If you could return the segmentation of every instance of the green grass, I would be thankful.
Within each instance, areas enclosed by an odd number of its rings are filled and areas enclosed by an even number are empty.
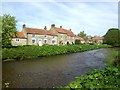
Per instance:
[[[107,56],[105,60],[106,64],[111,65],[109,64],[113,64],[115,60],[118,55],[118,52],[114,50],[110,51],[108,54],[107,52]],[[114,48],[113,47],[113,49],[114,49]]]
[[[112,47],[110,46],[105,44],[103,45],[94,45],[82,44],[84,45],[80,44],[82,45],[69,45],[61,46],[53,45],[55,46],[49,45],[44,45],[40,47],[38,46],[32,45],[34,46],[21,46],[10,48],[3,48],[2,51],[2,58],[3,60],[8,59],[12,59],[21,60],[25,58],[30,58],[39,57],[48,56],[55,55],[64,54],[77,52],[81,52],[85,51],[90,50],[101,48]]]

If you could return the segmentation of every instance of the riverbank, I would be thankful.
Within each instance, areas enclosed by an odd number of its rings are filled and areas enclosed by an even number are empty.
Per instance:
[[[76,77],[74,81],[71,82],[66,86],[63,88],[69,88],[73,89],[78,88],[93,88],[91,89],[98,88],[110,88],[110,90],[113,89],[111,90],[115,89],[119,89],[120,87],[120,51],[117,52],[113,51],[108,53],[108,57],[106,59],[106,65],[103,70],[96,70],[96,69],[89,72],[85,75]]]
[[[112,46],[104,44],[98,45],[92,45],[86,44],[82,44],[80,45],[69,45],[61,46],[53,45],[55,46],[48,45],[44,45],[40,47],[38,46],[33,45],[31,46],[21,46],[10,48],[3,48],[2,51],[2,59],[4,60],[8,60],[8,61],[12,59],[13,61],[13,59],[18,60],[22,60],[26,58],[30,58],[41,57],[55,55],[65,54],[70,53],[81,52],[90,50],[102,48],[107,48]]]
[[[78,88],[112,88],[116,89],[115,88],[119,89],[120,87],[120,82],[119,84],[120,80],[120,66],[119,68],[117,67],[111,66],[113,65],[109,65],[107,66],[102,70],[95,70],[88,73],[87,75],[81,76],[76,77],[75,81],[72,82],[68,85],[63,88],[69,88],[73,89]]]

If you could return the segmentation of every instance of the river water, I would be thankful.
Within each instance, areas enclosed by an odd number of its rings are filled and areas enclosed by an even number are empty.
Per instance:
[[[2,71],[3,76],[2,79],[3,79],[2,86],[5,87],[5,83],[9,83],[9,88],[50,88],[54,87],[67,85],[70,82],[75,79],[74,77],[85,74],[87,72],[90,70],[95,69],[100,69],[104,67],[105,65],[105,59],[107,55],[107,54],[112,50],[107,48],[105,49],[100,49],[88,51],[76,53],[60,55],[45,57],[33,58],[35,59],[19,61],[5,62],[2,63],[2,67],[3,73]]]

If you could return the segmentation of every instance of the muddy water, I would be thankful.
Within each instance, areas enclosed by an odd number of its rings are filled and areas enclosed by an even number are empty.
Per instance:
[[[84,74],[90,70],[93,69],[99,69],[105,66],[105,59],[107,55],[111,50],[112,49],[96,49],[98,50],[93,50],[79,53],[75,53],[62,55],[53,56],[36,58],[29,60],[18,61],[8,62],[4,62],[2,65],[3,75],[2,80],[3,78],[3,86],[4,88],[4,83],[10,83],[9,86],[11,88],[42,88],[62,86],[66,85],[73,80],[74,80],[74,77]]]

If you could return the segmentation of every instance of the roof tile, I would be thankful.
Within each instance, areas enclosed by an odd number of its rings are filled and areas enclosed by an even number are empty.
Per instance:
[[[92,38],[92,40],[104,40],[104,38],[102,37],[96,37]]]
[[[27,31],[27,33],[32,34],[42,34],[53,35],[57,35],[47,30],[40,29],[32,28],[25,28],[23,29]]]
[[[12,37],[15,38],[26,38],[24,34],[22,33],[24,32],[16,32],[16,34]]]
[[[61,28],[57,28],[56,26],[56,28],[58,32],[59,33],[63,33],[68,35],[69,36],[75,36],[73,32],[69,30]]]
[[[76,38],[79,40],[83,41],[84,39],[84,38],[77,36]]]

